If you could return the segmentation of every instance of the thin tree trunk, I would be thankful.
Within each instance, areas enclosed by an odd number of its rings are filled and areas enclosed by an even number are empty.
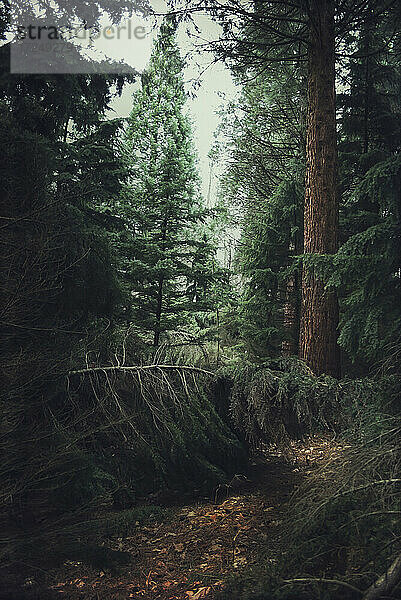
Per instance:
[[[304,213],[304,254],[330,254],[336,252],[338,245],[337,161],[335,97],[334,7],[334,0],[311,0],[310,5],[311,26],[309,52],[308,93],[306,191]],[[304,266],[302,286],[302,309],[300,331],[300,356],[316,374],[326,373],[338,377],[340,372],[339,350],[337,344],[338,304],[336,293],[324,290],[324,282]]]
[[[163,311],[163,295],[164,281],[165,279],[163,275],[160,275],[158,282],[158,286],[156,303],[155,320],[154,339],[153,344],[156,349],[159,346],[161,330],[161,319]],[[168,217],[166,216],[163,221],[161,231],[163,256],[164,256],[167,237]]]
[[[160,339],[161,327],[162,306],[163,302],[163,293],[164,277],[160,277],[158,283],[158,287],[156,308],[155,321],[156,319],[154,334],[154,341],[153,343],[154,347],[158,347]]]
[[[282,343],[281,349],[284,356],[292,356],[297,354],[299,334],[299,314],[297,298],[298,298],[298,278],[296,274],[287,281],[285,293],[284,316],[284,329],[288,337]]]

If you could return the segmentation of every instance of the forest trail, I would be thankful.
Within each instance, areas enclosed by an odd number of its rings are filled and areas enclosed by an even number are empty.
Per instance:
[[[201,598],[213,599],[231,575],[261,562],[274,561],[277,557],[281,524],[286,515],[287,502],[296,487],[341,448],[326,437],[318,436],[293,444],[286,456],[276,450],[267,450],[256,456],[246,477],[235,477],[230,488],[222,486],[214,492],[216,497],[194,503],[173,506],[167,518],[145,526],[137,525],[129,536],[110,539],[107,543],[111,548],[130,553],[133,560],[116,575],[88,568],[80,563],[68,563],[62,570],[52,574],[54,588],[62,597],[74,600],[122,600],[140,598],[147,600],[197,600]]]

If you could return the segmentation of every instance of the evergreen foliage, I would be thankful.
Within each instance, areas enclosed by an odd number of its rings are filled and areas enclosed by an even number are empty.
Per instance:
[[[121,201],[121,210],[126,221],[126,233],[121,239],[125,261],[122,269],[130,297],[132,319],[145,332],[151,333],[155,347],[173,331],[179,330],[192,313],[210,310],[207,290],[214,278],[213,267],[213,251],[204,225],[207,214],[200,199],[198,178],[189,119],[185,113],[186,97],[182,73],[184,65],[175,39],[176,25],[173,19],[165,19],[155,44],[149,66],[141,78],[141,89],[134,93],[133,109],[128,122],[125,156],[131,174]]]
[[[261,445],[276,444],[285,448],[291,439],[301,438],[310,433],[326,431],[342,431],[350,426],[357,419],[361,419],[365,412],[373,410],[378,411],[386,405],[386,392],[396,403],[399,381],[395,376],[388,376],[380,380],[366,378],[337,380],[328,376],[315,377],[304,363],[293,357],[275,359],[256,364],[252,362],[234,362],[220,369],[217,373],[215,384],[217,390],[222,390],[235,426],[253,447],[257,448]]]
[[[229,476],[245,465],[246,453],[229,426],[215,412],[206,375],[180,367],[166,369],[162,366],[150,368],[98,370],[71,375],[71,403],[85,403],[90,421],[82,421],[76,431],[77,449],[84,449],[91,456],[103,478],[103,492],[118,505],[121,498],[121,489],[132,502],[135,497],[166,489],[175,490],[191,487],[209,491],[221,482],[226,482]],[[82,431],[91,433],[82,446]],[[95,499],[100,495],[98,489],[91,499]],[[77,485],[83,490],[88,486]],[[63,496],[68,490],[60,490]],[[67,487],[71,491],[71,480]],[[72,433],[69,429],[70,444]]]
[[[220,133],[223,158],[228,147],[227,166],[221,184],[220,204],[206,210],[201,197],[183,76],[185,64],[178,49],[176,15],[164,19],[127,122],[107,118],[111,101],[132,78],[99,75],[11,76],[6,72],[9,44],[0,49],[1,226],[0,231],[1,419],[0,515],[6,532],[0,541],[0,559],[9,568],[43,558],[43,547],[61,559],[89,560],[96,568],[128,558],[94,546],[109,531],[128,531],[134,521],[148,518],[136,505],[146,497],[187,490],[208,493],[247,467],[247,452],[272,444],[288,449],[290,440],[313,432],[332,431],[346,447],[345,458],[332,461],[309,489],[301,489],[290,506],[291,518],[281,558],[254,581],[227,592],[231,598],[330,598],[360,595],[351,586],[365,588],[394,555],[399,529],[400,422],[401,239],[401,107],[399,35],[393,32],[401,13],[397,5],[378,0],[356,4],[347,1],[217,3],[212,0],[207,5],[223,24],[222,39],[214,47],[230,64],[243,93],[228,107]],[[302,255],[304,231],[314,233],[303,215],[305,159],[306,53],[314,25],[310,8],[335,8],[339,55],[337,75],[342,88],[338,98],[340,249]],[[300,291],[301,267],[317,277],[306,291],[315,290],[314,305],[325,305],[324,292],[337,292],[340,300],[339,340],[347,370],[370,375],[356,379],[315,376],[303,361],[296,359],[302,301]],[[220,253],[223,227],[237,229],[241,227],[233,263],[222,264]],[[290,585],[285,578],[323,575],[349,583],[348,588],[321,589],[321,581]],[[100,5],[84,8],[68,0],[59,5],[71,15],[99,18]],[[222,206],[233,205],[240,220],[230,224]],[[111,17],[122,16],[127,3],[121,0],[113,8]],[[1,38],[6,30],[7,7],[0,11]],[[313,191],[333,199],[331,180],[329,189]],[[302,543],[302,566],[296,555]]]
[[[396,362],[399,356],[399,190],[397,183],[399,176],[399,60],[396,41],[387,43],[393,29],[392,17],[395,13],[383,11],[384,17],[377,28],[373,14],[381,9],[379,2],[364,14],[357,31],[348,32],[346,39],[352,56],[342,59],[338,72],[342,85],[338,100],[340,192],[340,250],[336,256],[304,256],[304,265],[323,278],[327,290],[337,289],[341,300],[339,335],[345,369],[362,374],[381,357]],[[252,74],[237,105],[229,108],[224,131],[230,152],[227,170],[223,180],[223,190],[232,203],[239,203],[243,214],[242,237],[236,251],[236,261],[242,292],[236,326],[246,350],[256,357],[296,354],[300,309],[300,262],[293,257],[302,254],[302,208],[305,127],[304,120],[304,68],[302,61],[283,65],[279,73],[273,60],[274,50],[270,48],[269,71],[259,74],[256,68],[263,60],[258,54],[266,35],[266,49],[270,39],[259,22],[252,25],[246,45],[240,34],[226,34],[235,49],[233,67],[235,74]],[[283,13],[277,13],[284,40],[288,34]],[[357,363],[357,367],[351,367],[349,359]],[[222,45],[219,49],[224,53],[228,49]]]
[[[302,111],[305,99],[302,92],[302,73],[291,69],[273,69],[247,84],[238,105],[228,107],[224,132],[230,148],[230,154],[222,185],[224,193],[230,203],[239,205],[242,214],[242,235],[237,249],[236,266],[241,278],[242,293],[239,305],[238,326],[243,343],[248,352],[257,357],[277,356],[282,352],[296,353],[297,344],[300,295],[299,290],[299,275],[293,270],[289,272],[294,256],[301,252],[302,242],[302,222],[304,119]]]
[[[44,534],[53,528],[52,513],[62,475],[71,464],[81,473],[87,469],[87,456],[66,450],[68,443],[57,428],[67,412],[76,421],[85,407],[73,407],[65,403],[65,373],[91,349],[97,351],[101,348],[100,337],[113,313],[119,294],[104,223],[98,223],[94,196],[100,205],[106,192],[107,159],[94,161],[93,137],[101,128],[101,122],[111,97],[113,82],[119,87],[121,79],[83,76],[61,78],[30,76],[10,78],[3,74],[1,83],[4,96],[1,104],[2,156],[1,170],[2,192],[1,326],[2,330],[1,366],[4,376],[2,388],[2,451],[4,458],[0,475],[2,485],[1,516],[14,539],[4,538],[1,545],[1,559],[9,564],[17,560],[20,550],[29,538],[36,539],[39,529]],[[87,133],[87,145],[79,140]]]
[[[386,21],[377,28],[371,18],[367,18],[357,38],[356,51],[362,57],[349,60],[348,73],[349,89],[340,96],[340,163],[343,191],[342,228],[343,244],[334,260],[332,276],[328,279],[328,285],[337,285],[342,299],[342,309],[339,342],[353,360],[365,360],[369,366],[381,359],[394,357],[395,348],[399,343],[401,297],[400,292],[400,163],[399,154],[401,141],[400,122],[401,111],[400,98],[400,64],[395,45],[386,46]]]

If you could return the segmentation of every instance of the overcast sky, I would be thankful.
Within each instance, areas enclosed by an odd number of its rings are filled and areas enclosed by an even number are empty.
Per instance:
[[[197,14],[193,17],[198,32],[188,23],[182,23],[179,27],[177,38],[182,57],[186,59],[187,65],[184,74],[186,89],[189,94],[187,106],[193,126],[194,141],[199,159],[199,169],[202,180],[202,193],[206,200],[208,195],[210,172],[208,155],[213,143],[213,137],[219,123],[217,112],[226,102],[234,98],[238,91],[234,84],[229,71],[221,62],[213,63],[214,56],[206,51],[201,52],[197,49],[201,44],[219,38],[220,28],[207,14]],[[77,29],[80,33],[74,40],[82,49],[87,58],[97,60],[107,58],[127,63],[140,73],[145,69],[149,61],[154,40],[158,32],[158,28],[154,18],[145,19],[137,15],[130,19],[132,32],[138,27],[142,27],[140,38],[133,35],[129,38],[126,28],[116,35],[116,28],[112,27],[112,35],[104,35],[105,30],[110,30],[111,23],[106,14],[100,24],[103,34],[94,40],[85,39],[85,33],[81,26]],[[112,106],[113,110],[109,116],[127,117],[132,110],[132,93],[139,84],[139,80],[136,84],[125,87],[122,97],[115,100]],[[162,14],[168,12],[165,0],[150,0],[155,12]],[[212,200],[215,191],[216,181],[212,180]],[[188,33],[188,29],[198,36],[198,40]],[[199,81],[200,85],[196,90],[194,87],[194,81]],[[128,21],[123,21],[121,25],[128,27]],[[33,8],[37,0],[32,0]]]
[[[213,56],[205,52],[201,53],[195,52],[197,42],[187,32],[188,25],[181,23],[178,34],[178,41],[183,57],[187,57],[188,65],[184,73],[187,91],[193,92],[193,81],[200,78],[201,84],[194,97],[188,97],[188,109],[193,125],[194,139],[199,159],[199,167],[202,180],[202,191],[206,199],[209,185],[209,162],[208,155],[213,142],[213,135],[219,123],[219,119],[216,112],[224,103],[224,98],[230,100],[236,95],[236,89],[229,71],[222,63],[211,64],[213,60]],[[115,39],[108,41],[103,38],[96,43],[97,48],[103,51],[109,58],[122,59],[140,72],[146,67],[151,53],[153,41],[158,32],[154,27],[154,20],[145,21],[139,17],[132,17],[132,28],[143,25],[146,30],[146,37],[142,39],[135,39],[127,40],[127,36],[121,35],[121,40]],[[197,15],[195,19],[197,27],[201,30],[200,36],[206,40],[216,39],[219,34],[219,26],[206,15]],[[132,96],[133,86],[127,86],[122,96],[114,102],[113,107],[116,116],[128,116],[132,107]],[[158,12],[165,12],[165,6],[158,0],[153,5]],[[215,189],[215,181],[213,181],[212,195]]]

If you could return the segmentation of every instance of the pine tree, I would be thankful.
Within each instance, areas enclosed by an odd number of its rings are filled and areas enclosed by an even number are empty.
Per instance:
[[[379,0],[357,3],[345,1],[330,0],[306,2],[302,1],[263,1],[243,6],[234,1],[221,5],[216,1],[207,4],[220,20],[223,28],[222,38],[214,44],[219,56],[232,63],[253,69],[255,73],[265,73],[272,63],[295,64],[307,60],[308,100],[306,185],[305,206],[303,295],[300,334],[300,356],[317,373],[325,372],[337,376],[339,372],[339,350],[337,344],[338,306],[336,291],[328,288],[312,265],[328,254],[333,255],[338,247],[338,191],[335,98],[335,46],[350,35],[370,15],[372,19],[393,18],[399,16],[397,7]]]
[[[234,313],[241,339],[247,351],[259,357],[277,355],[281,353],[297,354],[300,300],[300,278],[297,270],[289,272],[294,256],[302,254],[302,209],[305,133],[304,128],[305,96],[302,90],[303,77],[302,70],[290,66],[277,68],[273,66],[269,71],[247,83],[239,100],[227,108],[220,134],[221,141],[229,147],[227,166],[222,181],[222,193],[226,202],[242,214],[240,223],[242,231],[235,257],[235,267],[240,277],[241,297],[237,297],[237,309]]]
[[[181,327],[187,315],[199,309],[202,301],[198,286],[195,294],[194,285],[200,274],[196,264],[197,256],[204,255],[205,245],[200,226],[207,216],[200,199],[199,185],[189,120],[185,113],[186,97],[182,73],[184,65],[175,39],[176,25],[172,19],[165,19],[155,43],[149,66],[142,76],[141,89],[134,94],[134,105],[129,120],[125,151],[130,178],[120,207],[128,225],[124,244],[126,260],[123,270],[131,298],[133,322],[144,331],[152,334],[153,346],[157,347],[165,334]]]
[[[341,299],[340,344],[354,360],[372,365],[394,353],[394,345],[399,344],[400,310],[400,217],[399,213],[400,191],[399,187],[400,167],[399,154],[401,147],[400,61],[394,44],[389,43],[393,22],[383,21],[379,27],[369,14],[356,35],[354,57],[349,60],[346,75],[349,86],[339,98],[340,114],[340,174],[344,200],[341,212],[341,236],[344,243],[335,258],[332,280],[338,287]]]
[[[338,248],[338,199],[336,121],[335,98],[335,55],[334,0],[311,1],[310,6],[310,37],[308,47],[308,93],[306,191],[304,210],[304,254],[334,254]],[[335,292],[325,289],[325,283],[306,266],[303,271],[302,294],[302,307],[300,331],[300,357],[305,360],[314,372],[338,376],[340,367],[339,350],[337,344],[338,304]]]
[[[65,76],[57,78],[42,76],[11,77],[4,75],[0,81],[3,97],[0,107],[1,144],[3,160],[1,166],[1,257],[0,316],[3,341],[0,358],[3,373],[2,399],[5,418],[2,424],[2,452],[6,458],[0,476],[3,488],[14,492],[3,495],[2,511],[7,510],[7,518],[22,525],[29,537],[40,515],[49,510],[61,481],[73,463],[81,470],[73,445],[66,451],[67,442],[57,422],[65,417],[65,375],[90,349],[98,351],[104,323],[112,318],[118,302],[119,288],[109,246],[106,224],[100,219],[99,209],[111,193],[106,181],[112,170],[109,160],[113,153],[112,148],[102,154],[102,146],[114,125],[102,127],[102,121],[112,94],[112,85],[120,81],[99,76]]]

